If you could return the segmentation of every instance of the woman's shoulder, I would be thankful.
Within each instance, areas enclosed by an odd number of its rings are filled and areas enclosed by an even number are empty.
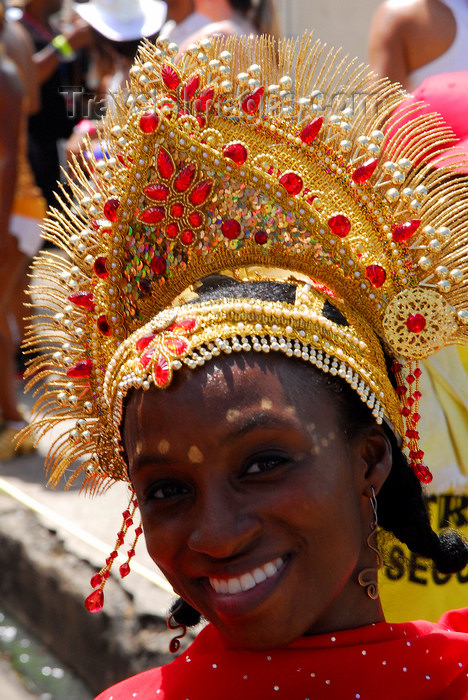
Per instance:
[[[137,697],[143,700],[146,698],[156,698],[155,693],[161,684],[161,667],[158,667],[138,674],[122,681],[110,687],[98,695],[94,700],[127,700],[133,697]]]

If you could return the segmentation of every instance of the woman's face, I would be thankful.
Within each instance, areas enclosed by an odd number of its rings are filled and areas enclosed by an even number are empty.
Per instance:
[[[376,563],[366,543],[372,517],[369,500],[370,458],[377,450],[363,438],[351,441],[343,436],[333,394],[312,378],[313,370],[280,356],[256,357],[250,356],[225,357],[195,371],[180,370],[167,390],[134,391],[125,416],[125,440],[131,477],[139,501],[148,551],[176,592],[217,626],[229,645],[257,649],[284,645],[302,635],[346,628],[375,621],[376,601],[370,601],[356,580],[360,570]]]

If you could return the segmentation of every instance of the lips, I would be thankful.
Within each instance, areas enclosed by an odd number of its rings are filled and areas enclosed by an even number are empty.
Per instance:
[[[208,579],[210,585],[218,595],[236,595],[250,590],[274,576],[281,569],[285,562],[283,558],[279,557],[271,561],[239,576],[221,579],[213,577]]]

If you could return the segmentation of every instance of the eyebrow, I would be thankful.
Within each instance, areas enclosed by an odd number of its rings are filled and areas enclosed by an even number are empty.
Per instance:
[[[256,429],[293,429],[297,427],[296,421],[291,420],[292,415],[283,416],[264,411],[246,417],[242,417],[238,425],[232,424],[233,429],[226,438],[226,442],[231,442]]]

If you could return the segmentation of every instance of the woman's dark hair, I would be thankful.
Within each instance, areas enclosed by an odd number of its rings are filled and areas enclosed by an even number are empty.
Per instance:
[[[446,530],[439,535],[432,530],[426,499],[422,491],[421,484],[409,466],[406,458],[399,447],[393,431],[385,424],[383,428],[390,442],[392,450],[392,468],[377,497],[379,525],[394,535],[414,553],[432,559],[437,569],[446,574],[460,571],[468,564],[468,545],[456,531]],[[265,281],[244,283],[219,275],[212,275],[206,279],[197,291],[199,298],[196,302],[222,298],[241,299],[245,298],[293,303],[295,298],[295,285]],[[353,389],[341,379],[316,370],[314,379],[333,392],[337,399],[343,428],[348,438],[354,439],[364,427],[376,424],[372,414]],[[200,622],[200,616],[190,605],[178,599],[170,610],[177,622],[191,626]],[[326,302],[322,314],[339,325],[347,325],[346,319],[332,303]],[[389,369],[389,378],[394,383],[393,374]],[[391,364],[387,357],[387,368]]]

